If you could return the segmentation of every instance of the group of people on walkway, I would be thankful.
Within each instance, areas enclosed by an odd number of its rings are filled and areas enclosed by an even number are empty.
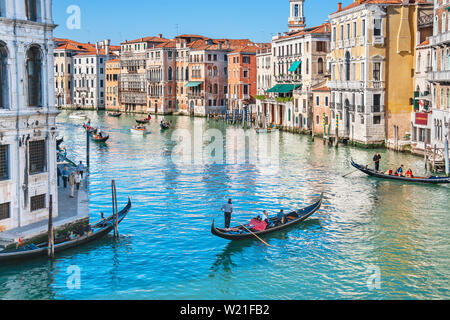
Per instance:
[[[413,178],[414,176],[412,169],[409,169],[405,171],[405,168],[403,164],[396,170],[391,170],[391,169],[384,172],[384,174],[388,175],[392,175],[410,178]],[[375,169],[378,173],[380,170],[380,162],[382,158],[381,157],[380,153],[376,153],[373,159],[373,161],[375,165]]]
[[[70,198],[74,198],[74,191],[76,186],[77,192],[80,188],[81,182],[82,182],[85,170],[85,167],[82,161],[80,161],[76,169],[71,171],[69,170],[68,166],[65,166],[61,171],[59,167],[58,166],[57,171],[58,180],[57,178],[58,186],[60,186],[60,177],[62,178],[64,190],[65,189],[69,186],[70,188]]]
[[[247,228],[255,232],[259,231],[263,231],[269,228],[285,224],[287,221],[287,216],[282,209],[277,215],[277,219],[270,219],[268,213],[265,209],[262,214],[258,215],[256,218],[252,219],[250,223],[245,226]],[[230,231],[230,227],[233,209],[232,199],[229,199],[227,203],[222,206],[222,211],[224,212],[225,220],[225,230]]]

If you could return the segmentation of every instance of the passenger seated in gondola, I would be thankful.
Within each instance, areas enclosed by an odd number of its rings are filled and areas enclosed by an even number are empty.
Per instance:
[[[393,170],[391,169],[387,171],[384,173],[387,175],[392,175],[393,174]]]
[[[408,169],[407,173],[406,171],[406,177],[411,178],[415,177],[414,176],[413,173],[411,169]]]
[[[404,172],[404,165],[401,165],[401,167],[397,169],[396,173],[394,174],[397,176],[403,176]]]
[[[249,225],[247,226],[248,228],[249,229],[254,232],[262,231],[266,230],[267,226],[267,224],[264,220],[263,222],[260,216],[259,216],[256,218],[252,219]]]
[[[282,225],[285,224],[286,220],[286,217],[284,213],[284,210],[280,210],[280,211],[277,216],[278,221],[278,225]]]

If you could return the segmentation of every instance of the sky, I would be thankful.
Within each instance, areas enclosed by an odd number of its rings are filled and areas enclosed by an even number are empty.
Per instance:
[[[161,33],[166,38],[171,38],[180,34],[198,34],[213,38],[249,39],[255,42],[270,42],[271,38],[279,32],[288,31],[287,22],[289,15],[289,0],[163,0],[53,0],[53,13],[54,21],[58,26],[54,33],[55,37],[67,38],[81,42],[96,42],[106,39],[110,39],[113,45],[117,45],[126,40],[131,40],[146,36],[156,36]],[[329,14],[337,10],[337,2],[341,1],[345,7],[354,0],[305,0],[305,14],[307,27],[319,25],[327,20]]]

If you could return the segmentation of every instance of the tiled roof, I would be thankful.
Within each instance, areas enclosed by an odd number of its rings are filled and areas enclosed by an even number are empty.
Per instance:
[[[331,13],[333,14],[347,10],[351,9],[360,5],[368,4],[372,4],[393,5],[398,5],[403,3],[405,1],[401,0],[356,0],[354,2],[338,11]],[[407,4],[422,4],[426,3],[426,0],[412,0],[413,2]]]
[[[331,32],[331,24],[327,22],[321,25],[297,31],[291,32],[286,33],[285,35],[278,38],[277,40],[280,39],[285,39],[287,38],[301,36],[301,35],[314,34],[327,33]]]

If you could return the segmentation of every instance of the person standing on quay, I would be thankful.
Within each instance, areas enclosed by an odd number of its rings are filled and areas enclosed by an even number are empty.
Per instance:
[[[68,179],[70,188],[70,198],[74,198],[74,192],[75,180],[75,176],[74,172],[72,172],[69,177]]]
[[[77,169],[80,173],[81,174],[81,178],[83,178],[84,173],[85,169],[85,166],[84,166],[82,161],[80,161],[79,165],[78,163]]]
[[[64,188],[67,188],[67,184],[69,175],[68,167],[67,166],[65,167],[64,168],[62,172],[62,176]]]
[[[380,153],[376,153],[376,154],[373,159],[373,160],[375,164],[375,170],[378,171],[379,171],[380,165],[381,156]]]
[[[231,217],[233,210],[232,199],[229,199],[227,203],[222,206],[222,211],[224,212],[225,218],[225,229],[229,229],[230,227],[231,221]]]
[[[75,183],[77,190],[78,192],[80,188],[80,184],[82,180],[82,176],[80,172],[81,171],[77,171],[77,174],[76,172],[74,179],[75,177]]]

